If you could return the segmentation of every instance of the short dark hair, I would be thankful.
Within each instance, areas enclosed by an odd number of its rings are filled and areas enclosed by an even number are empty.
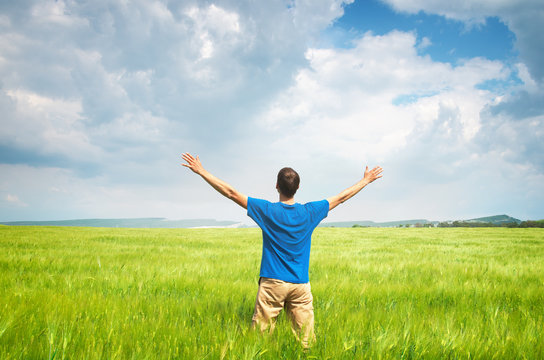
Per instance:
[[[282,195],[290,198],[294,196],[299,186],[300,181],[300,177],[296,171],[289,167],[283,167],[279,172],[277,178],[277,185]]]

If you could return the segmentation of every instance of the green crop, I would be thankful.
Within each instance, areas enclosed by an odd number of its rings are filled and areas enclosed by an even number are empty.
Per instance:
[[[314,232],[310,267],[316,322],[317,344],[305,353],[290,331],[289,323],[282,313],[273,334],[262,334],[249,330],[256,292],[262,243],[259,229],[127,229],[48,227],[12,227],[0,226],[0,359],[7,359],[434,359],[544,359],[544,230],[538,229],[475,228],[389,229],[381,228],[319,228]]]

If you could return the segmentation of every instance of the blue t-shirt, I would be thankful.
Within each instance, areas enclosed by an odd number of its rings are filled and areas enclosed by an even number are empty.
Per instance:
[[[303,204],[296,203],[291,206],[280,202],[272,203],[268,201],[249,197],[247,205],[247,213],[259,226],[262,230],[263,238],[263,245],[260,274],[261,277],[271,278],[293,283],[306,283],[310,281],[308,275],[311,241],[311,236],[315,228],[328,214],[329,204],[327,200],[316,201]]]

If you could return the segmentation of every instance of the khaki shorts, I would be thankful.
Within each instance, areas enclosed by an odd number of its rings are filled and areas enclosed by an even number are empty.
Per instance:
[[[282,309],[285,308],[287,314],[291,321],[293,333],[301,342],[304,347],[309,347],[311,342],[315,341],[314,326],[313,297],[311,291],[310,283],[300,284],[291,283],[280,280],[262,277],[259,281],[259,286],[252,323],[253,328],[257,327],[263,332],[268,329],[271,333],[274,329],[276,319]]]

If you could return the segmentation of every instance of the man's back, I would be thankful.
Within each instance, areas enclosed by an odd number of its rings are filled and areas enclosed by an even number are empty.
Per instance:
[[[249,197],[247,205],[247,214],[261,227],[263,234],[263,247],[260,276],[295,283],[305,283],[309,281],[308,272],[311,241],[311,236],[315,227],[328,215],[329,205],[327,200],[312,202],[303,205],[296,203],[291,205],[280,202],[272,203],[268,201]]]

